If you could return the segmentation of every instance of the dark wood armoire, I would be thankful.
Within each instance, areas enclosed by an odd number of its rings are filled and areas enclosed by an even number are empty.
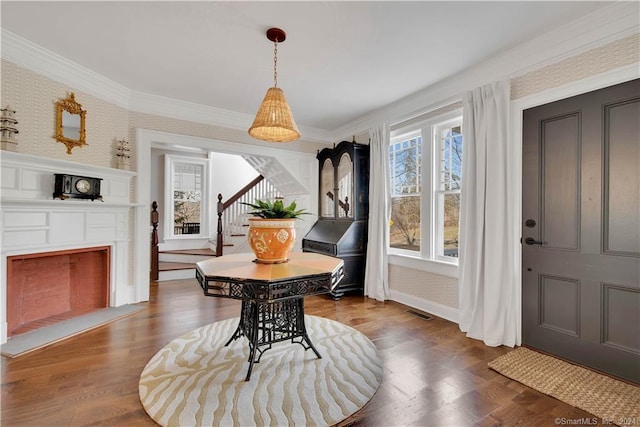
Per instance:
[[[338,299],[348,291],[362,292],[364,284],[364,277],[367,242],[369,199],[369,146],[353,142],[343,141],[332,149],[326,148],[320,151],[317,156],[319,163],[319,219],[302,240],[302,249],[306,252],[314,252],[344,259],[344,278],[331,294],[334,299]]]

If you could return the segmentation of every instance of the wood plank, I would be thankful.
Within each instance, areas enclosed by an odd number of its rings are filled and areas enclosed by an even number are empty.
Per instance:
[[[589,414],[519,384],[488,369],[486,363],[510,349],[486,347],[479,341],[466,338],[455,324],[437,317],[427,322],[406,312],[408,307],[394,302],[380,302],[357,295],[347,295],[337,302],[325,295],[306,298],[306,313],[336,320],[362,331],[376,344],[384,359],[384,375],[381,386],[370,402],[360,411],[338,425],[343,426],[386,426],[409,425],[417,426],[518,425],[553,425],[556,417],[571,419],[592,418]],[[144,311],[20,358],[1,360],[2,402],[1,423],[14,426],[55,425],[92,425],[153,426],[157,425],[145,414],[138,397],[138,381],[141,371],[152,356],[170,341],[194,329],[212,322],[239,316],[240,301],[204,297],[195,279],[152,283],[150,301]]]
[[[195,269],[196,265],[195,263],[191,263],[169,262],[159,262],[159,271],[169,271],[178,270],[191,269]]]
[[[173,250],[167,250],[161,251],[158,253],[167,254],[176,254],[193,255],[216,256],[214,251],[208,248],[199,248],[195,249],[191,249]]]

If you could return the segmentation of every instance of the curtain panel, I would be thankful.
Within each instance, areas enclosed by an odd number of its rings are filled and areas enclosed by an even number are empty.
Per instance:
[[[364,295],[380,301],[388,300],[389,295],[388,256],[389,232],[389,222],[391,213],[390,198],[389,151],[389,129],[387,125],[381,125],[370,130],[370,167],[369,200],[368,238],[365,272]]]
[[[463,167],[461,193],[460,254],[459,259],[459,327],[469,337],[481,340],[487,345],[492,346],[520,344],[520,332],[517,319],[517,276],[514,244],[518,238],[514,229],[518,203],[515,185],[517,181],[515,166],[515,151],[508,139],[509,130],[510,86],[509,80],[488,84],[466,93],[463,100]]]

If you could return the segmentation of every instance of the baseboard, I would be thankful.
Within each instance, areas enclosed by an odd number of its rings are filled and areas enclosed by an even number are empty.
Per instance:
[[[428,300],[421,298],[402,292],[391,289],[390,292],[390,299],[392,300],[420,310],[448,320],[457,324],[458,323],[459,315],[458,309],[447,306]]]

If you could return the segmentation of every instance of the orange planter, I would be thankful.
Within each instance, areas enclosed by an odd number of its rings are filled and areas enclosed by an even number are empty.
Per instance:
[[[256,256],[256,262],[269,264],[280,263],[288,261],[288,255],[295,243],[296,237],[295,228],[295,223],[296,219],[275,219],[249,218],[249,226],[248,239],[249,245]]]

